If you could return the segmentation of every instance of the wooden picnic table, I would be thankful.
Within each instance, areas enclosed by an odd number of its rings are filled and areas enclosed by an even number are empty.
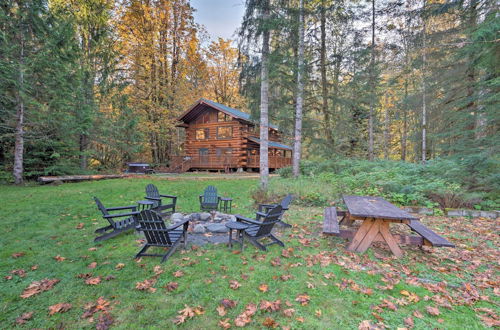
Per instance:
[[[404,235],[393,235],[390,231],[390,224],[395,222],[398,223],[404,223],[408,225],[413,221],[418,221],[419,219],[404,211],[380,197],[364,196],[352,196],[344,195],[343,199],[347,209],[347,213],[345,221],[349,224],[356,220],[360,220],[364,222],[355,233],[348,247],[349,251],[364,252],[376,241],[382,241],[386,243],[394,255],[400,258],[403,254],[398,243],[406,242],[411,243],[411,238]]]
[[[326,207],[324,213],[323,234],[328,235],[340,236],[351,240],[348,249],[352,251],[360,252],[364,252],[370,247],[373,242],[381,241],[387,243],[392,253],[398,257],[402,256],[403,253],[398,244],[409,244],[421,246],[425,245],[437,247],[455,247],[455,245],[422,224],[419,219],[404,211],[380,197],[364,196],[350,196],[344,195],[343,198],[348,211],[341,211],[334,207]],[[411,230],[420,236],[397,234],[391,234],[389,227],[393,222],[406,224]],[[340,224],[350,226],[356,220],[364,221],[358,230],[346,229],[340,229]],[[339,222],[338,217],[343,217]]]

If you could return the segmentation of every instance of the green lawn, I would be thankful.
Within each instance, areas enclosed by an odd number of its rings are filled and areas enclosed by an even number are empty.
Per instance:
[[[0,186],[2,237],[0,244],[1,297],[0,308],[0,328],[23,326],[29,328],[79,328],[106,327],[106,320],[116,328],[174,328],[176,316],[182,309],[188,315],[194,310],[179,326],[189,329],[235,327],[235,319],[251,304],[256,304],[257,310],[253,313],[251,305],[244,321],[249,328],[279,327],[297,329],[333,329],[356,328],[365,320],[392,328],[404,327],[454,329],[479,329],[498,322],[498,270],[499,250],[498,229],[496,220],[428,217],[422,221],[455,243],[457,248],[425,251],[412,247],[404,247],[405,258],[394,260],[383,246],[370,249],[364,256],[345,251],[345,241],[339,238],[321,236],[322,208],[292,206],[285,219],[295,227],[278,231],[288,250],[273,244],[265,254],[248,245],[242,254],[234,253],[224,245],[196,246],[176,252],[167,263],[159,264],[160,258],[132,259],[140,248],[139,236],[131,232],[98,244],[93,244],[94,230],[104,224],[91,198],[96,195],[107,205],[127,205],[143,198],[145,184],[153,181],[163,193],[177,195],[180,212],[198,211],[197,195],[209,184],[216,185],[221,194],[234,197],[233,212],[252,215],[251,191],[258,185],[256,179],[220,180],[181,180],[169,181],[154,177],[150,179],[141,178],[27,187]],[[27,298],[19,297],[31,283],[45,278],[61,280],[53,288]],[[49,315],[49,307],[59,303],[70,303],[71,309]],[[100,276],[102,280],[96,285],[89,285],[77,275],[88,273],[93,278]],[[137,290],[135,284],[150,279],[155,280],[151,290]],[[27,312],[34,312],[24,325],[16,325],[16,318]],[[234,308],[217,309],[223,299],[233,300],[237,304]],[[94,314],[87,312],[99,298],[103,297]],[[229,287],[236,280],[241,286],[235,290]],[[85,224],[82,229],[75,228],[81,223]],[[17,252],[25,255],[15,258]],[[95,262],[96,268],[87,267]]]

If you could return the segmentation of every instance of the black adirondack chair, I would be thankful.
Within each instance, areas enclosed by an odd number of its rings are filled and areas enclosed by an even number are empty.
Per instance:
[[[212,186],[208,186],[204,191],[204,195],[199,195],[200,207],[201,211],[208,211],[217,210],[219,205],[220,199],[217,193],[217,191],[216,187]]]
[[[177,197],[170,195],[160,194],[156,186],[152,184],[148,184],[146,187],[146,196],[145,198],[154,202],[152,209],[159,213],[162,217],[169,216],[175,212]]]
[[[116,207],[106,208],[97,197],[93,197],[98,208],[101,211],[103,218],[109,222],[109,225],[96,230],[95,233],[100,234],[105,233],[104,235],[96,237],[94,240],[94,242],[102,241],[116,236],[122,232],[132,229],[136,228],[136,224],[135,217],[140,213],[137,210],[137,206],[134,205],[130,206]],[[124,211],[127,210],[129,211],[122,213],[115,213],[113,214],[109,211]],[[122,220],[115,220],[120,219]]]
[[[285,212],[289,209],[290,203],[291,203],[293,199],[293,195],[289,194],[279,203],[281,204],[260,204],[259,207],[259,212],[263,213],[267,213],[269,210],[277,205],[281,205],[282,209],[282,212],[279,217],[279,224],[285,227],[292,227],[290,224],[283,222],[282,218]],[[261,216],[257,215],[257,219],[261,218],[259,217]]]
[[[161,262],[166,261],[175,251],[182,242],[185,248],[187,237],[187,231],[189,224],[189,220],[185,220],[168,227],[167,228],[160,214],[152,210],[143,210],[137,217],[137,219],[140,229],[144,234],[146,239],[146,243],[135,257],[138,258],[144,256],[161,256],[162,258]],[[151,247],[158,247],[162,248],[167,247],[169,248],[167,253],[159,254],[149,254],[145,252]]]
[[[244,230],[244,236],[249,239],[251,243],[261,250],[265,251],[268,249],[265,247],[274,244],[278,244],[284,248],[284,243],[277,238],[271,233],[274,225],[280,221],[279,218],[282,213],[282,209],[281,205],[277,205],[272,208],[266,213],[257,212],[257,216],[261,219],[251,219],[240,215],[236,215],[236,220],[249,225],[249,227]],[[272,242],[265,244],[263,244],[258,241],[265,238],[269,238]]]

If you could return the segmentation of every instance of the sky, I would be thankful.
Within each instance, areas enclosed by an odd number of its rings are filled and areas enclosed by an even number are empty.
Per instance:
[[[235,31],[240,26],[244,12],[245,6],[244,7],[245,0],[191,0],[190,2],[192,7],[196,9],[194,16],[196,23],[204,25],[210,37],[210,39],[215,40],[219,37],[227,39],[235,39]]]

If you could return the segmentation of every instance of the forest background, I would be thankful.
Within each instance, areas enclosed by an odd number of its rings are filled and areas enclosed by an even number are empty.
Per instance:
[[[210,40],[204,28],[195,21],[189,0],[4,0],[0,7],[0,180],[19,183],[38,176],[118,171],[128,161],[146,161],[159,166],[167,166],[172,155],[182,154],[182,132],[175,126],[177,117],[201,96],[248,112],[259,121],[262,53],[262,30],[269,31],[269,117],[284,133],[285,142],[293,143],[298,74],[300,12],[299,0],[248,0],[245,4],[246,13],[235,40]],[[446,193],[469,193],[462,199],[485,208],[498,208],[500,175],[498,154],[500,23],[495,2],[484,0],[355,1],[329,0],[303,0],[303,111],[302,130],[303,174],[335,171],[335,164],[346,165],[336,173],[352,167],[369,169],[365,162],[386,162],[383,168],[400,169],[409,181],[418,176],[443,177]],[[265,19],[257,15],[264,5],[270,10]]]

